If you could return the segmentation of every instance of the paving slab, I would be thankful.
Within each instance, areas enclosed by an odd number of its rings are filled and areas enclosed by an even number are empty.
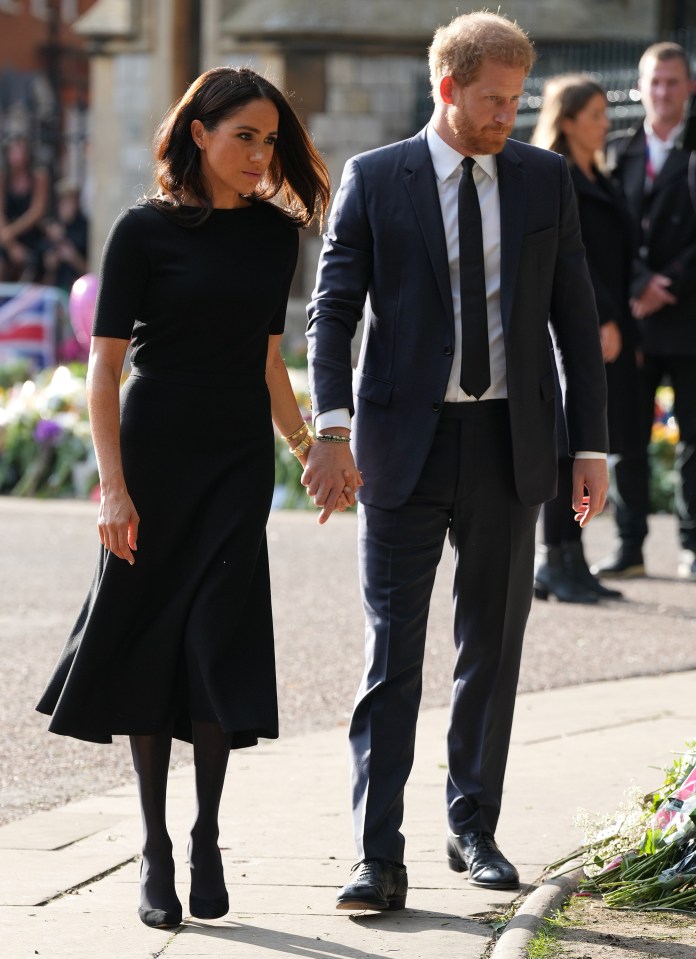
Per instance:
[[[0,953],[4,959],[42,956],[51,959],[136,959],[189,957],[303,959],[426,959],[482,959],[492,939],[491,920],[507,911],[518,894],[477,889],[447,867],[445,856],[445,737],[447,709],[431,709],[421,713],[413,772],[407,790],[404,828],[410,883],[408,909],[397,913],[355,916],[334,910],[335,890],[345,882],[354,859],[349,812],[346,731],[344,727],[287,739],[232,754],[221,813],[221,848],[231,900],[231,913],[216,922],[187,921],[178,931],[148,930],[137,918],[140,827],[135,787],[129,785],[0,827]],[[536,886],[544,865],[574,848],[582,838],[574,821],[579,807],[612,814],[632,782],[646,790],[659,784],[662,768],[687,739],[696,737],[695,671],[519,695],[498,840],[504,850],[519,866],[525,895]],[[187,908],[186,838],[194,807],[192,766],[172,771],[168,803],[170,826],[174,840],[178,893]]]

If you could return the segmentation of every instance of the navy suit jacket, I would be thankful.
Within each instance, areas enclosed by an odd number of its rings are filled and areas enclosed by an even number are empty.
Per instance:
[[[354,414],[353,441],[356,463],[363,472],[362,502],[385,508],[397,508],[412,494],[432,443],[451,371],[454,341],[454,314],[445,236],[434,170],[424,130],[412,138],[355,157],[347,162],[332,208],[308,316],[309,372],[314,414],[347,406]],[[501,216],[501,309],[507,361],[507,380],[516,490],[523,503],[534,506],[556,495],[556,471],[554,356],[548,330],[549,320],[554,326],[567,384],[566,415],[571,450],[606,451],[606,383],[599,341],[597,313],[579,230],[577,209],[565,159],[553,153],[510,140],[497,159]],[[351,341],[363,316],[365,328],[358,364],[352,376]]]

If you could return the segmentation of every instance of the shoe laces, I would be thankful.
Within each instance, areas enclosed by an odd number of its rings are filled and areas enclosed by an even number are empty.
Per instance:
[[[351,869],[351,874],[357,871],[356,880],[360,880],[364,879],[371,881],[381,878],[381,870],[384,864],[391,865],[391,864],[379,859],[366,859],[355,864]]]
[[[487,853],[491,853],[500,854],[500,851],[495,841],[493,834],[486,832],[473,832],[469,838],[470,840],[467,844],[479,851]]]

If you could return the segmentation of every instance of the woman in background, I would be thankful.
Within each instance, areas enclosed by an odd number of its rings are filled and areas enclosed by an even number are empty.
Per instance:
[[[28,139],[16,136],[10,140],[3,152],[2,168],[0,172],[0,282],[34,281],[40,272],[41,245],[43,237],[40,225],[48,210],[50,187],[48,171],[34,164]]]
[[[631,216],[620,192],[601,171],[605,139],[610,126],[605,92],[589,75],[568,75],[551,78],[544,87],[543,103],[531,143],[564,155],[569,165],[579,209],[581,231],[598,310],[602,348],[608,384],[608,416],[611,453],[620,453],[640,442],[638,431],[638,382],[636,364],[637,331],[629,308],[629,281],[635,234]],[[542,507],[543,543],[539,549],[535,571],[535,596],[544,600],[550,594],[565,602],[594,603],[601,598],[621,598],[621,592],[606,588],[592,575],[584,558],[580,529],[567,505],[572,498],[572,465],[562,413],[559,407],[559,477],[557,497]]]

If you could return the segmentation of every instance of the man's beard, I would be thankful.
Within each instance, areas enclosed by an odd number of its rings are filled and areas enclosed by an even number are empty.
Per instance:
[[[504,134],[497,133],[492,129],[485,129],[477,128],[464,114],[456,115],[449,114],[448,121],[452,131],[460,148],[472,155],[483,155],[500,153],[503,149],[508,137],[512,131],[512,127],[499,127],[500,132]]]

